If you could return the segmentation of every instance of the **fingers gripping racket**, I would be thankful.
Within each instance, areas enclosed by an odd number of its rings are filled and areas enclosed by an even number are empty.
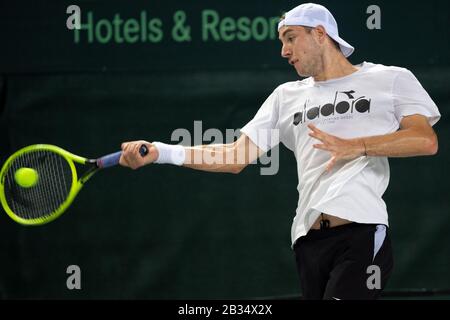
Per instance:
[[[26,147],[14,153],[5,163],[0,172],[0,200],[5,211],[14,221],[26,225],[39,225],[47,223],[59,217],[71,204],[85,183],[99,170],[117,165],[121,155],[121,151],[107,155],[97,159],[89,159],[78,156],[56,146],[43,144],[39,144]],[[90,167],[78,178],[75,163]],[[141,145],[139,151],[142,157],[148,154],[148,149],[145,145]]]

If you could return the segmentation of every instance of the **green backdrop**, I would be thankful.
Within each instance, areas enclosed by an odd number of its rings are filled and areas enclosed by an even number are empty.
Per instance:
[[[9,154],[26,145],[37,143],[55,144],[82,156],[94,157],[117,150],[123,141],[142,139],[170,142],[171,133],[179,127],[194,132],[194,121],[202,121],[202,128],[236,129],[245,125],[276,85],[297,79],[295,72],[281,59],[279,41],[271,38],[270,19],[299,3],[294,1],[252,1],[243,2],[226,1],[171,1],[163,4],[153,1],[79,1],[83,24],[92,15],[93,40],[90,44],[88,31],[82,29],[78,43],[74,33],[66,28],[68,1],[19,1],[0,4],[0,159],[2,164]],[[24,227],[16,224],[2,211],[0,218],[0,298],[63,299],[155,299],[293,297],[301,294],[290,244],[290,228],[297,202],[297,176],[294,156],[286,149],[280,146],[280,169],[277,175],[262,176],[258,165],[250,166],[238,175],[208,173],[162,165],[153,165],[134,171],[118,168],[99,174],[86,185],[70,209],[58,220],[41,227]],[[413,289],[450,289],[450,284],[450,208],[446,181],[450,178],[447,166],[450,156],[446,138],[450,136],[447,116],[450,105],[448,85],[450,78],[449,3],[444,1],[428,1],[426,6],[404,1],[378,1],[381,12],[381,30],[369,30],[366,26],[368,1],[320,1],[333,12],[339,24],[341,36],[357,48],[350,62],[368,61],[406,67],[413,71],[439,107],[443,117],[435,127],[440,143],[439,155],[423,158],[391,159],[391,183],[384,197],[388,206],[395,257],[395,269],[386,292]],[[208,41],[202,39],[204,10],[216,11],[220,18],[230,17],[218,31],[221,39],[215,40],[212,30]],[[182,12],[190,29],[190,41],[177,41],[173,36],[174,14]],[[81,269],[81,290],[67,290],[68,265],[78,265]],[[160,19],[162,40],[152,44],[142,25],[148,26],[148,19]],[[232,30],[241,21],[240,41]],[[130,43],[119,42],[127,31]],[[147,20],[141,25],[144,10]]]

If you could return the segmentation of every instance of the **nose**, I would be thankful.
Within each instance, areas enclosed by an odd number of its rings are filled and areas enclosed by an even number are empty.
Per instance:
[[[284,44],[282,46],[281,52],[281,56],[284,58],[289,58],[291,55],[291,51],[290,47]]]

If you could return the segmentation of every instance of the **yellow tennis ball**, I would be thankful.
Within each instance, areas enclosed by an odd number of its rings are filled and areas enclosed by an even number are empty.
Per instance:
[[[24,188],[29,188],[34,186],[38,182],[39,176],[37,171],[31,168],[28,168],[24,167],[19,169],[15,172],[15,180],[19,186],[23,187]]]

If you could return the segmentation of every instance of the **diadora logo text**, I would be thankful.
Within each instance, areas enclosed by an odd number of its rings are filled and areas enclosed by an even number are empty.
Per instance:
[[[317,118],[326,117],[338,114],[337,115],[357,112],[360,113],[370,113],[370,108],[371,100],[363,96],[356,98],[354,96],[355,90],[351,90],[349,91],[336,91],[333,103],[327,103],[323,105],[315,106],[308,106],[309,99],[306,100],[303,106],[303,110],[294,114],[293,123],[296,127],[299,123],[303,123],[309,120],[313,120]],[[337,101],[339,95],[342,100]]]

